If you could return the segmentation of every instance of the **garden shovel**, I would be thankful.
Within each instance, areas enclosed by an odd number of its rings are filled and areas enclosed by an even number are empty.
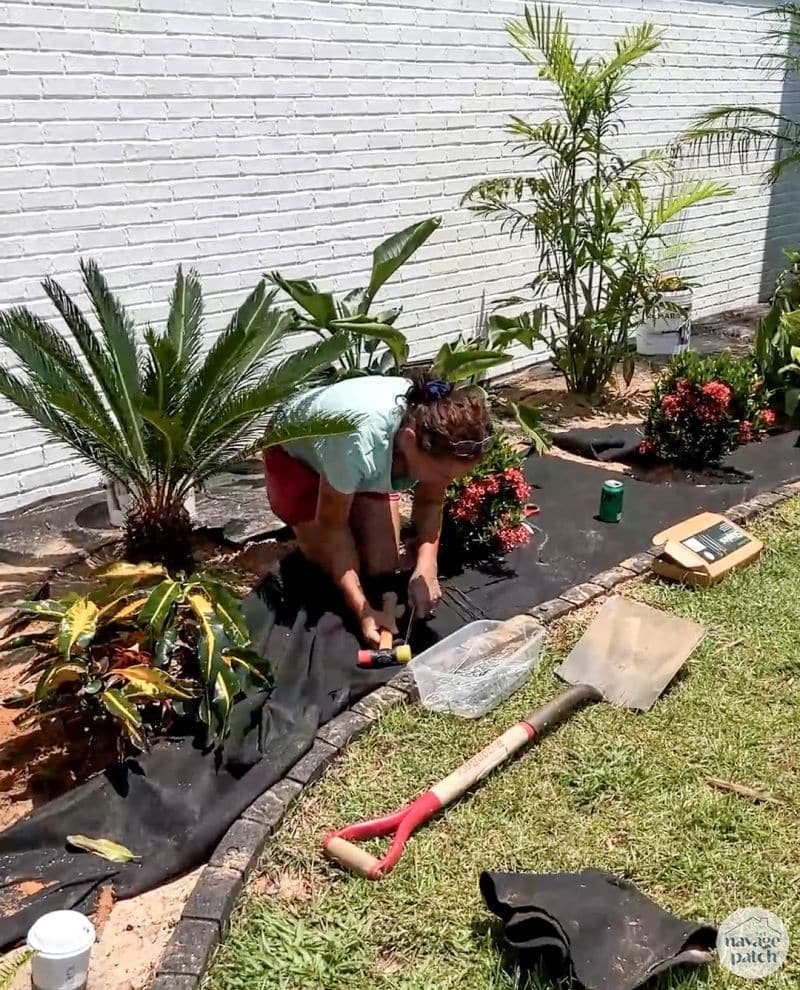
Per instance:
[[[618,706],[642,712],[650,709],[706,633],[704,627],[621,597],[613,597],[606,602],[585,634],[556,672],[572,686],[538,710],[532,712],[411,803],[384,817],[356,823],[327,835],[323,843],[326,856],[352,871],[371,880],[384,876],[396,865],[411,834],[517,751],[589,704],[603,700]],[[359,841],[389,835],[394,836],[386,855],[380,860],[355,844]]]

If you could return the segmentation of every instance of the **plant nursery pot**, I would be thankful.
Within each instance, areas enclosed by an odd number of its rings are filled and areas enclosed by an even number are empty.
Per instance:
[[[647,356],[671,356],[689,349],[691,333],[692,290],[680,290],[662,293],[662,300],[680,308],[680,311],[667,311],[645,322],[637,329],[636,336],[637,353]]]
[[[125,517],[132,500],[131,492],[117,481],[106,482],[106,498],[108,515],[111,526],[121,528],[124,524]],[[193,521],[197,519],[195,494],[193,490],[184,501],[184,505]]]

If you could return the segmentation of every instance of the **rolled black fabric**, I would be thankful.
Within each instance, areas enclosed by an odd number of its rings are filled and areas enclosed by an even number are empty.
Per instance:
[[[555,976],[571,978],[586,990],[634,990],[659,973],[674,966],[707,964],[713,958],[717,930],[712,926],[679,919],[660,907],[627,881],[602,871],[590,869],[576,873],[542,874],[484,872],[480,877],[480,888],[488,908],[504,921],[504,938],[528,965],[544,960]]]

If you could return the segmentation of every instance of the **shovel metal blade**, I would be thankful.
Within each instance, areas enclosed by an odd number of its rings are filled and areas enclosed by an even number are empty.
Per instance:
[[[568,657],[555,671],[567,683],[593,686],[611,704],[641,711],[649,710],[667,687],[677,672],[706,634],[704,627],[623,597],[614,596],[605,603],[592,623]]]

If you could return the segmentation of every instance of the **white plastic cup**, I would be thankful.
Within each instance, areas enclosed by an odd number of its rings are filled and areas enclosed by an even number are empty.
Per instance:
[[[35,990],[83,990],[87,985],[90,954],[96,937],[94,927],[87,917],[76,911],[62,910],[48,913],[37,920],[28,932],[27,945],[34,953],[31,961],[32,969],[32,983]]]

